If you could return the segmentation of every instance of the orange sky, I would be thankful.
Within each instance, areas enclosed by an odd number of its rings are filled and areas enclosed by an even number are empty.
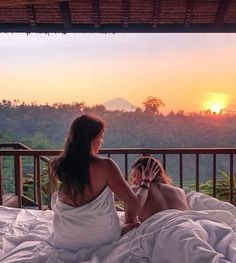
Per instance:
[[[147,96],[155,96],[161,98],[166,106],[160,110],[165,113],[171,110],[199,111],[206,108],[216,100],[226,108],[236,109],[236,80],[235,76],[236,60],[236,34],[65,34],[52,34],[48,35],[32,34],[0,34],[0,99],[18,100],[28,102],[47,103],[64,102],[68,103],[85,101],[89,105],[98,104],[115,97],[122,97],[139,107]]]

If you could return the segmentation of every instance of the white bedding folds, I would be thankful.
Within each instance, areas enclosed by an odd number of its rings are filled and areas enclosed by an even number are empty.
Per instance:
[[[232,205],[217,200],[211,197],[196,192],[192,192],[187,195],[188,202],[193,210],[186,211],[170,210],[163,211],[154,215],[142,223],[140,227],[131,231],[117,241],[105,246],[87,249],[82,249],[76,252],[67,250],[57,249],[48,243],[48,238],[52,229],[52,225],[53,211],[40,211],[8,208],[0,206],[0,262],[4,263],[27,262],[40,262],[53,263],[72,262],[95,263],[103,262],[108,263],[134,263],[139,262],[168,263],[222,263],[231,262],[236,263],[236,208]]]

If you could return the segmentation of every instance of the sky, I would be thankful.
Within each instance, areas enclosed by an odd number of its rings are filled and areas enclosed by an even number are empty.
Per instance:
[[[28,103],[34,102],[43,104],[47,103],[51,104],[59,102],[65,103],[84,102],[90,106],[101,103],[116,97],[121,97],[140,107],[147,97],[151,96],[160,98],[166,105],[159,110],[165,114],[172,110],[176,111],[180,110],[196,112],[213,107],[230,110],[236,110],[236,34],[209,34],[205,33],[199,34],[169,34],[165,33],[151,34],[31,34],[9,34],[0,34],[0,99],[17,100]]]

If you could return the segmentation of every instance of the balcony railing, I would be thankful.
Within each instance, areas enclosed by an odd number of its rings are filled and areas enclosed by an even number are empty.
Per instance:
[[[43,209],[42,194],[42,187],[41,183],[42,177],[42,165],[48,164],[51,157],[59,155],[62,150],[34,150],[20,143],[15,143],[7,144],[0,144],[0,204],[19,207],[26,206],[36,206],[40,209]],[[130,163],[134,156],[147,155],[152,155],[157,156],[162,162],[165,170],[169,166],[168,161],[169,156],[175,156],[177,161],[175,161],[177,177],[176,184],[183,189],[185,180],[184,168],[186,156],[190,156],[193,158],[194,166],[193,172],[195,178],[194,183],[196,192],[200,190],[200,165],[203,159],[207,157],[212,172],[211,176],[212,184],[212,196],[216,197],[217,185],[217,164],[218,156],[223,155],[228,157],[227,163],[229,178],[229,194],[228,201],[235,204],[234,173],[236,148],[162,148],[164,149],[157,148],[153,149],[141,148],[117,148],[101,149],[100,154],[113,158],[119,158],[119,165],[123,167],[123,171],[126,181],[128,178]],[[26,156],[30,156],[33,161],[33,197],[29,198],[23,194],[23,166],[22,159]],[[13,158],[13,168],[15,187],[15,192],[7,195],[3,190],[3,174],[4,160],[5,156]],[[50,179],[49,181],[48,193],[50,201]],[[47,165],[46,169],[48,174],[50,167]]]

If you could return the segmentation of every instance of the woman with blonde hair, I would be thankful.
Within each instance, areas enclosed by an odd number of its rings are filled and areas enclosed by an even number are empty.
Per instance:
[[[133,223],[142,222],[154,214],[167,209],[172,209],[185,210],[189,209],[184,190],[171,185],[171,180],[166,174],[159,160],[152,157],[145,156],[138,158],[132,165],[131,176],[132,184],[133,182],[132,188],[135,193],[139,190],[143,183],[142,178],[142,171],[143,167],[146,167],[148,163],[151,165],[155,165],[157,174],[153,181],[151,182],[146,203],[140,211],[135,211],[128,205],[126,205],[125,210],[125,223],[128,224]]]

